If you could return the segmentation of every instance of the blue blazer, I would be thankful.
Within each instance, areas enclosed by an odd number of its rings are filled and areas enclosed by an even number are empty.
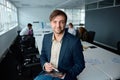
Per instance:
[[[60,53],[58,64],[58,70],[64,73],[66,73],[65,79],[63,80],[75,80],[76,76],[82,72],[82,71],[85,67],[85,63],[83,54],[82,50],[83,51],[81,43],[79,38],[76,37],[70,34],[66,31],[65,32],[65,33],[63,37],[62,42]],[[50,62],[51,52],[52,41],[52,37],[53,33],[49,33],[51,34],[46,34],[43,39],[41,54],[40,59],[41,65],[43,68],[44,63],[46,62]]]

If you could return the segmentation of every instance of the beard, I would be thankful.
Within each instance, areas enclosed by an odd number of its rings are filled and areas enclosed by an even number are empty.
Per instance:
[[[64,32],[64,28],[63,30],[54,30],[54,33],[57,34],[62,34]]]

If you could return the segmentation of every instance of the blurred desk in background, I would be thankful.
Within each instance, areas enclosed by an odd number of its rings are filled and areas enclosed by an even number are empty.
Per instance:
[[[50,29],[33,29],[35,39],[36,45],[37,49],[38,47],[39,54],[41,54],[42,43],[44,35],[52,32],[52,30]]]
[[[99,47],[90,43],[86,42],[82,42],[82,44],[85,48],[83,52],[85,60],[86,65],[87,65],[85,69],[85,71],[84,71],[79,75],[79,79],[81,80],[81,76],[83,76],[82,74],[87,77],[87,75],[90,75],[88,79],[83,79],[86,80],[96,80],[100,79],[103,80],[113,80],[120,79],[120,56],[114,53]],[[103,77],[95,71],[95,70],[99,70],[99,72],[101,72],[104,77]],[[94,69],[94,71],[91,69],[89,68],[92,67]],[[99,76],[97,77],[99,78],[97,79],[95,77],[97,76]],[[89,70],[91,73],[88,73]],[[96,74],[95,75],[91,75],[92,74]],[[92,78],[94,77],[95,78],[95,79]],[[91,65],[88,65],[89,64]]]

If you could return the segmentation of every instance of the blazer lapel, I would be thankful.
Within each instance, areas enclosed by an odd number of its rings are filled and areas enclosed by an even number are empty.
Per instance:
[[[68,40],[66,33],[63,38],[63,39],[61,47],[59,59],[59,63],[57,64],[60,64],[62,60],[64,55],[65,55],[67,47],[68,47],[69,39]]]
[[[49,48],[48,49],[49,53],[48,54],[48,61],[50,62],[51,53],[52,41],[52,34],[51,34],[48,39],[48,42],[47,43]]]

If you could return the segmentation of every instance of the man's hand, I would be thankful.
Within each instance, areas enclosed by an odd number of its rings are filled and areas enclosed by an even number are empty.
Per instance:
[[[50,63],[45,63],[44,66],[46,72],[51,72],[53,69],[53,65]]]
[[[57,77],[61,79],[65,79],[64,78],[66,74],[59,74]]]
[[[55,68],[54,67],[52,64],[47,62],[47,63],[44,64],[44,67],[45,71],[49,73],[50,72],[54,70],[57,70],[58,72],[58,74],[51,74],[52,76],[57,77],[61,79],[65,79],[64,78],[66,74],[59,73],[59,71]]]

